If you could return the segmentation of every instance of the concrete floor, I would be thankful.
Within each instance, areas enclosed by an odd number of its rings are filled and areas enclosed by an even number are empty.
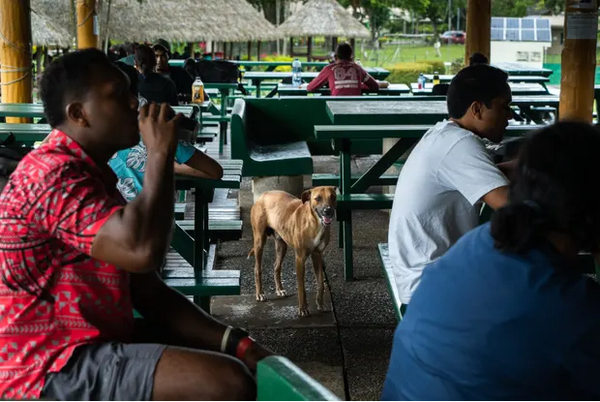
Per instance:
[[[354,232],[354,263],[355,281],[345,282],[343,276],[342,252],[337,246],[337,227],[333,225],[331,242],[324,254],[327,281],[326,302],[331,308],[319,314],[314,305],[315,280],[309,260],[305,278],[312,315],[306,319],[297,316],[296,281],[292,250],[289,250],[283,265],[282,282],[289,295],[284,299],[277,299],[274,294],[273,270],[274,256],[274,244],[270,239],[265,249],[263,271],[263,286],[270,299],[262,304],[254,300],[253,259],[246,259],[252,242],[249,214],[252,203],[251,182],[245,178],[239,191],[231,192],[230,197],[239,197],[244,223],[243,237],[240,241],[223,243],[219,246],[217,268],[222,269],[240,269],[242,279],[241,296],[213,298],[212,313],[225,322],[245,326],[256,339],[277,353],[287,357],[341,398],[355,400],[378,400],[385,377],[396,321],[377,254],[376,243],[387,241],[388,213],[384,211],[359,211],[353,214]],[[316,157],[314,164],[316,173],[339,172],[337,157]],[[354,172],[363,172],[376,161],[377,157],[356,158],[353,165]]]

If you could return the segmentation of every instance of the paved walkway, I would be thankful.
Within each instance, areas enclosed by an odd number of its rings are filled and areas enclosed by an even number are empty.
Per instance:
[[[361,211],[353,214],[354,226],[354,260],[356,281],[346,283],[343,278],[342,252],[337,246],[337,225],[332,225],[332,240],[324,255],[327,281],[326,300],[329,307],[327,312],[318,313],[314,304],[315,281],[310,261],[306,271],[306,283],[312,315],[308,318],[297,317],[296,283],[293,252],[289,250],[284,262],[282,275],[284,287],[290,296],[284,299],[277,299],[274,293],[273,271],[274,257],[274,243],[269,239],[264,253],[263,285],[270,300],[260,303],[254,300],[253,259],[246,259],[252,243],[249,215],[252,204],[251,180],[245,177],[240,191],[230,191],[229,199],[239,199],[244,227],[242,240],[219,244],[217,268],[222,269],[240,269],[242,278],[242,296],[213,298],[212,310],[214,315],[225,322],[246,327],[256,339],[277,353],[286,356],[343,399],[360,400],[378,400],[387,368],[393,333],[396,322],[377,254],[376,244],[387,241],[388,212],[382,211]],[[338,171],[337,157],[317,157],[315,161],[315,173],[329,173]],[[376,161],[370,158],[357,158],[352,168],[357,172],[365,170]],[[217,158],[216,141],[209,145],[208,153]],[[222,158],[228,158],[227,148]]]

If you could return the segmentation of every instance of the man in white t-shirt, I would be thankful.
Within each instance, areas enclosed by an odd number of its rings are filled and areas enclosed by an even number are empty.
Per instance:
[[[423,269],[442,255],[464,234],[478,225],[482,200],[495,210],[505,204],[508,191],[508,180],[496,165],[483,143],[482,137],[494,142],[501,142],[508,122],[512,117],[510,106],[512,100],[507,73],[488,65],[476,65],[465,68],[456,75],[448,89],[447,100],[450,119],[439,123],[425,134],[409,156],[399,176],[391,215],[389,233],[389,250],[402,303],[407,305],[419,283]]]

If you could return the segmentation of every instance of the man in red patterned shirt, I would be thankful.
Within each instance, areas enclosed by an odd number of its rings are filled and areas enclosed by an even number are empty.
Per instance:
[[[173,212],[175,132],[179,117],[168,118],[172,111],[167,104],[143,106],[138,114],[137,94],[130,92],[128,78],[98,50],[91,49],[68,54],[54,61],[46,71],[41,83],[41,94],[47,119],[53,130],[45,143],[22,160],[0,196],[0,399],[45,398],[57,400],[166,400],[255,399],[255,384],[249,370],[269,352],[255,343],[241,330],[228,327],[214,320],[182,295],[166,286],[157,273],[169,246]],[[116,151],[130,147],[139,142],[139,131],[147,148],[148,156],[143,189],[136,199],[126,204],[116,189],[116,178],[106,163]],[[145,333],[147,341],[158,341],[158,327],[179,347],[156,343],[140,343],[134,332],[133,308],[142,314],[155,328]]]
[[[336,48],[335,58],[335,62],[325,67],[315,79],[308,84],[307,89],[308,92],[315,92],[327,83],[328,83],[331,92],[331,96],[360,96],[363,89],[368,89],[375,92],[379,90],[379,83],[371,76],[359,65],[353,62],[353,50],[351,45],[347,43],[342,43]]]

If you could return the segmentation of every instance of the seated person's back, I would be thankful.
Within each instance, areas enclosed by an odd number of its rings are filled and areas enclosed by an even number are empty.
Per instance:
[[[325,67],[320,73],[307,87],[307,92],[314,92],[327,83],[328,83],[332,96],[358,96],[362,94],[362,89],[367,88],[373,91],[379,90],[379,85],[376,80],[372,77],[359,65],[352,61],[352,47],[346,43],[342,43],[337,47],[335,58],[335,62]]]
[[[595,180],[600,180],[593,150],[600,145],[600,132],[586,124],[567,123],[541,130],[526,143],[511,188],[509,204],[495,212],[491,224],[485,224],[462,237],[444,256],[426,268],[422,280],[396,333],[387,377],[382,396],[383,400],[594,400],[600,398],[600,386],[597,380],[600,369],[599,339],[600,333],[600,285],[575,270],[578,250],[597,250],[600,239],[600,211],[596,202],[600,194]],[[592,181],[582,186],[581,177],[591,177]]]
[[[178,99],[176,87],[173,81],[166,77],[154,72],[156,61],[153,50],[148,45],[140,45],[136,51],[135,67],[139,73],[138,86],[138,90],[141,96],[150,102],[161,103],[168,103],[173,106],[178,106]]]

